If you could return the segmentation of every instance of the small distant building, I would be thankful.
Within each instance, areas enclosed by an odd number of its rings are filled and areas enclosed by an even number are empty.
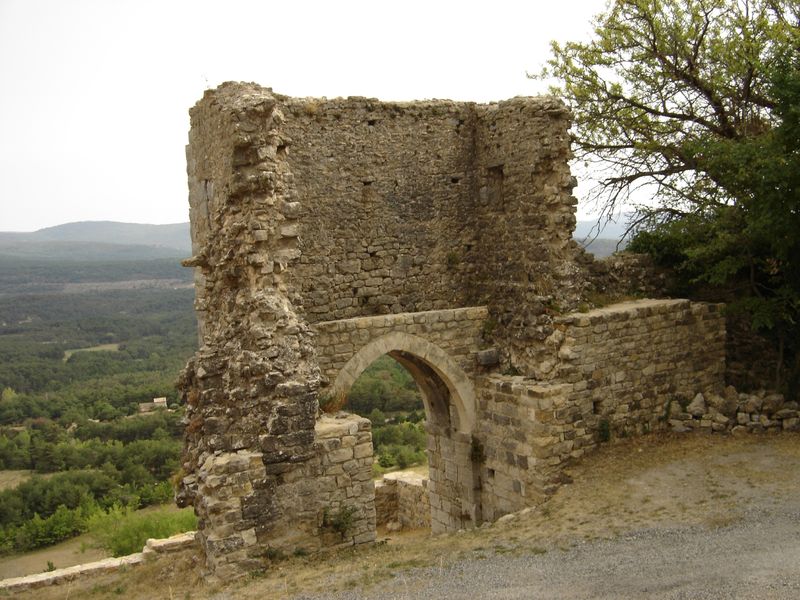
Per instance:
[[[148,413],[158,409],[167,409],[167,397],[157,397],[159,398],[154,398],[152,402],[147,402],[139,403],[138,408],[139,413]]]

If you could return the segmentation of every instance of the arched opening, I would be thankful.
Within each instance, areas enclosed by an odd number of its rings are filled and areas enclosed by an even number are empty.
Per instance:
[[[407,370],[420,392],[425,412],[425,428],[429,478],[427,489],[430,506],[431,528],[433,532],[451,531],[477,526],[481,523],[479,470],[480,450],[473,438],[475,399],[472,385],[465,373],[443,350],[419,337],[403,333],[392,333],[366,344],[341,369],[333,384],[334,393],[347,395],[358,378],[369,366],[382,356],[387,355]]]
[[[367,418],[371,421],[374,458],[373,472],[377,478],[387,473],[410,470],[421,476],[428,477],[427,445],[425,428],[426,414],[420,390],[410,372],[389,355],[383,355],[366,368],[353,384],[347,395],[344,410]]]

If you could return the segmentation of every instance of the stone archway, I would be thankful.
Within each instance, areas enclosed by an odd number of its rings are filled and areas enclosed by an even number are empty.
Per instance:
[[[475,392],[469,377],[446,352],[434,344],[418,336],[396,331],[384,335],[368,343],[355,353],[337,374],[332,386],[335,394],[346,394],[359,376],[371,363],[384,354],[389,355],[409,371],[421,391],[426,415],[427,448],[430,481],[428,488],[431,506],[431,527],[433,532],[450,531],[477,526],[481,521],[480,498],[480,472],[475,460],[476,452],[472,434],[475,424]]]

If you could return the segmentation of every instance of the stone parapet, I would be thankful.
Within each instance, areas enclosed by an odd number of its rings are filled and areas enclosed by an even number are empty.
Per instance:
[[[311,482],[317,489],[316,501],[321,508],[321,542],[323,546],[345,546],[375,541],[376,532],[375,490],[372,475],[373,451],[370,421],[361,417],[342,413],[337,417],[323,416],[316,424],[316,446],[320,459],[320,465]]]

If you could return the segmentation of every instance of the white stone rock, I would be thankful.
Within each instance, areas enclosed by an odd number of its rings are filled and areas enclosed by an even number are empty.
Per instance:
[[[687,406],[686,411],[694,417],[700,417],[705,414],[707,410],[707,406],[704,397],[702,393],[698,393],[694,398],[691,403]]]

